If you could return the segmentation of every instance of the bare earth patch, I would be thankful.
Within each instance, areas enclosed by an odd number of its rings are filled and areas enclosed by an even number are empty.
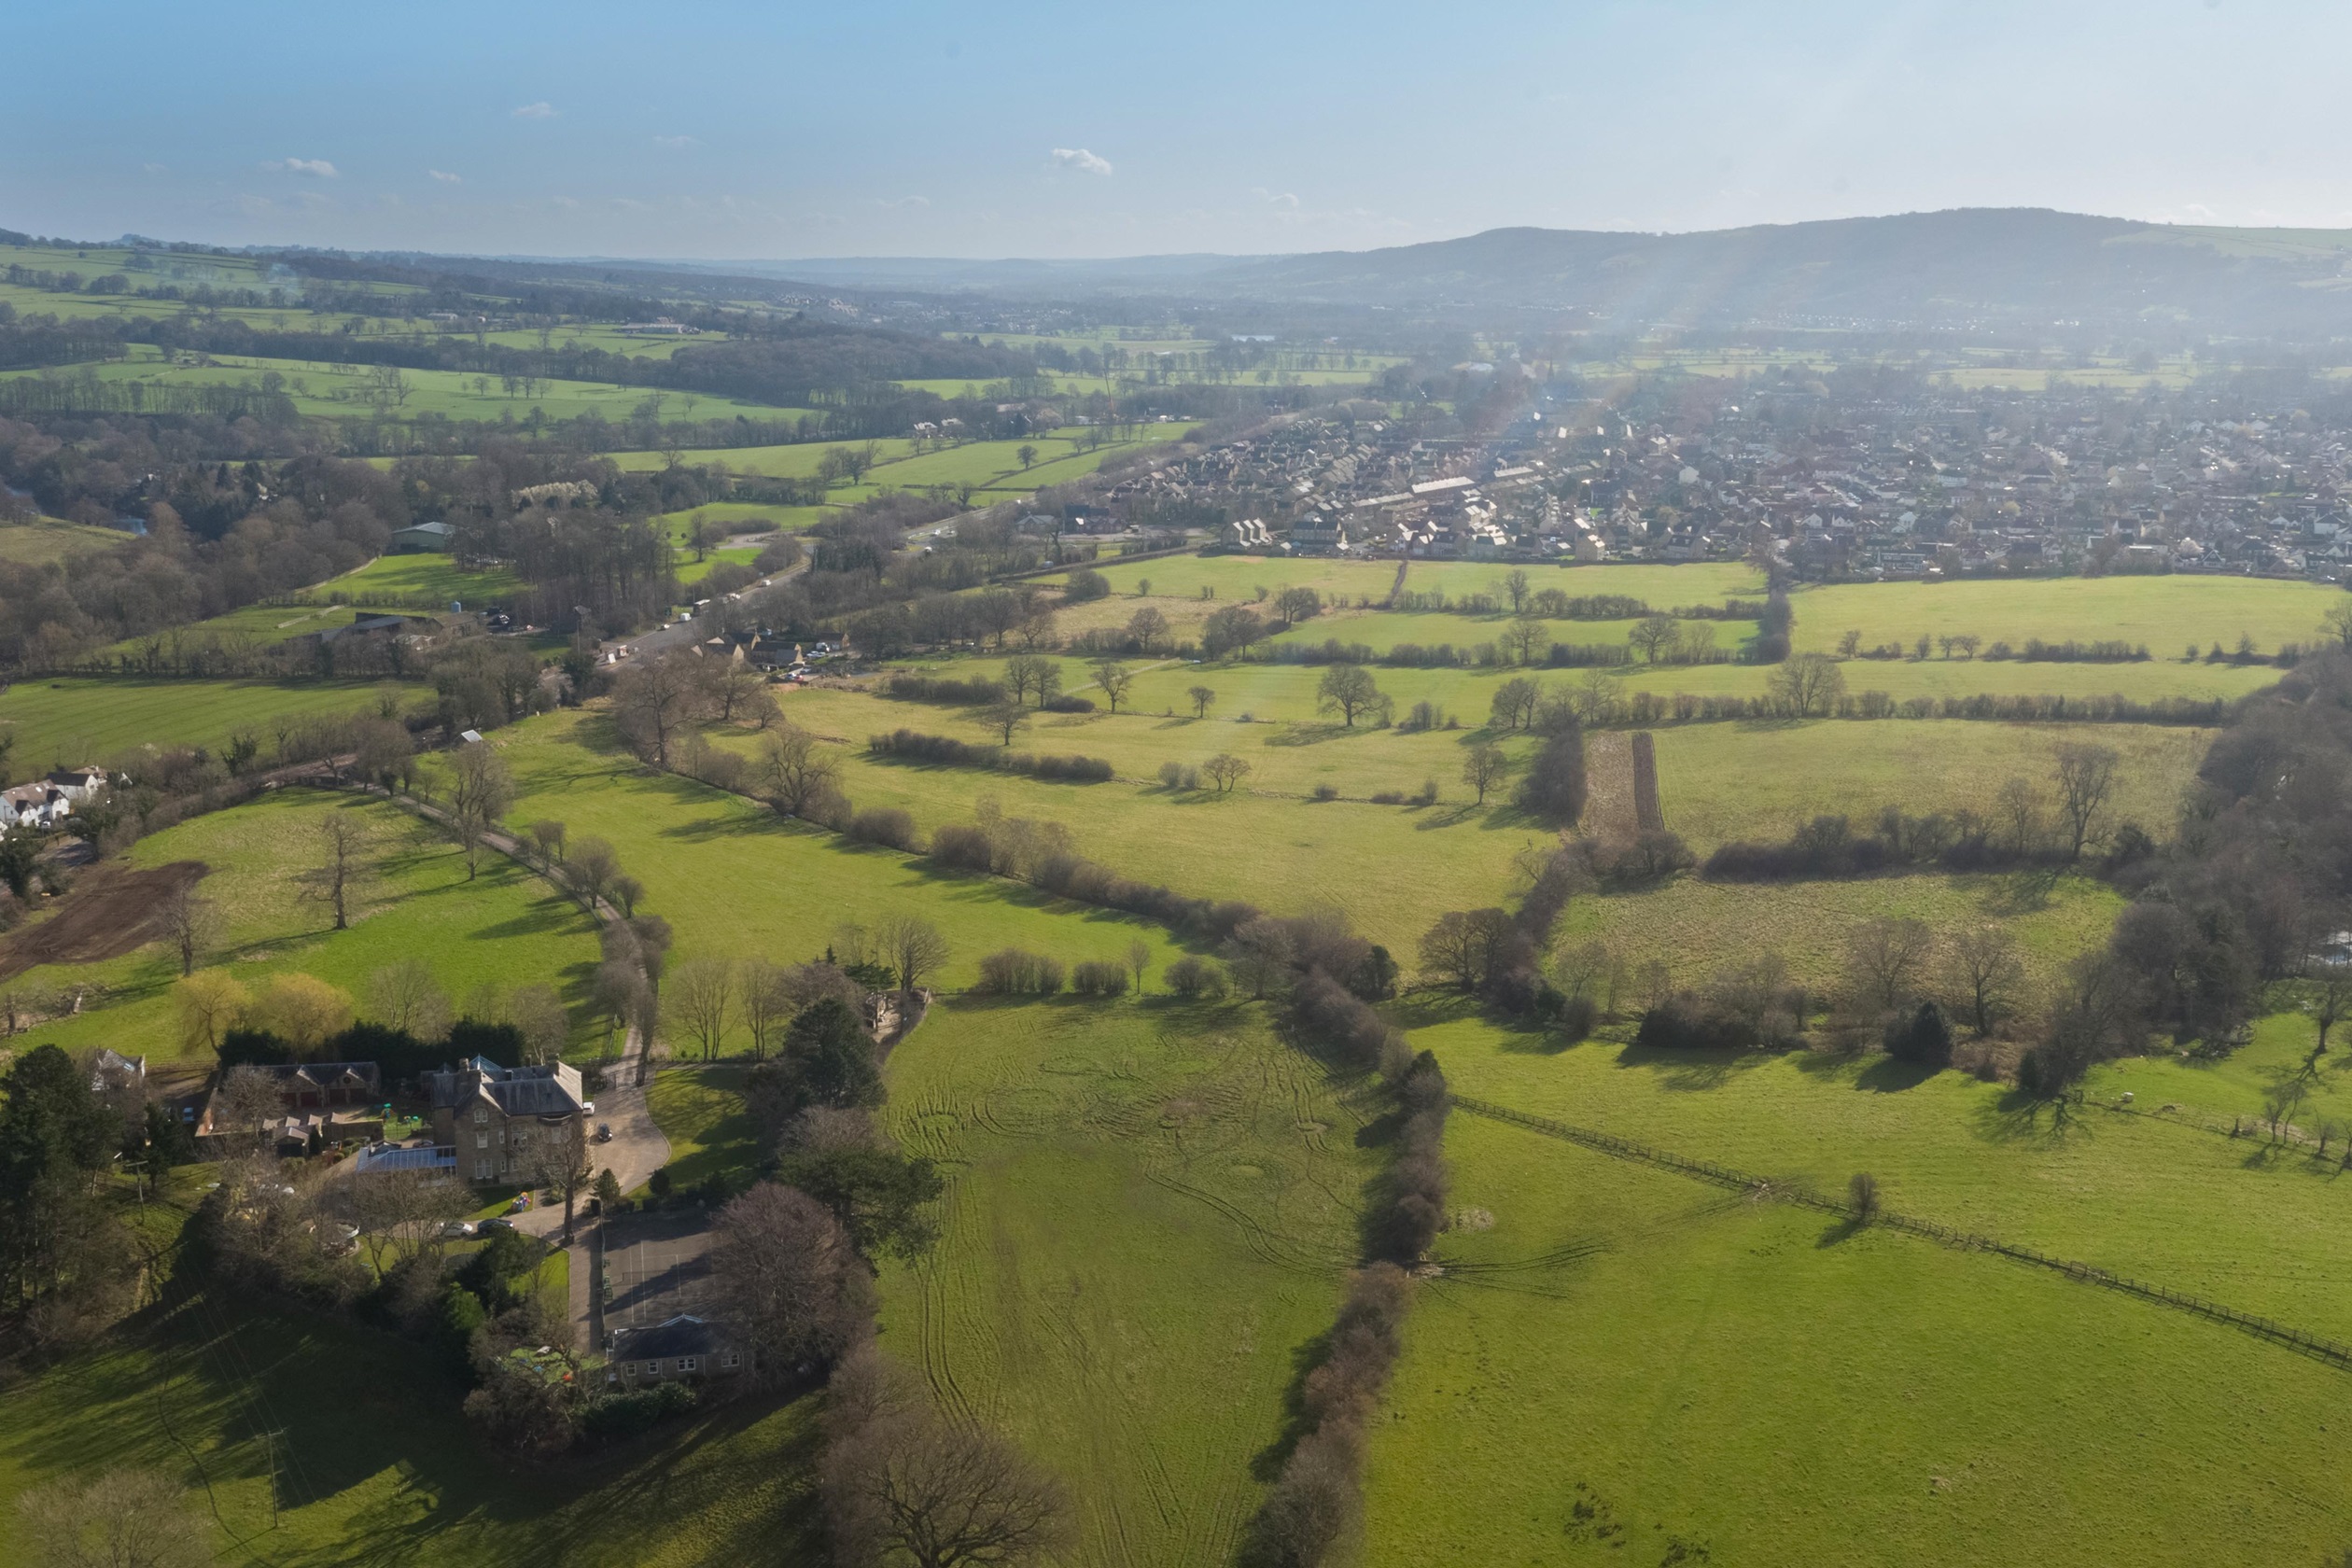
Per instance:
[[[1588,793],[1582,826],[1585,835],[1607,843],[1631,841],[1635,835],[1639,826],[1634,787],[1634,769],[1629,735],[1624,731],[1603,731],[1588,735],[1586,757]]]
[[[0,980],[42,965],[89,963],[123,956],[162,934],[158,924],[158,907],[165,895],[199,881],[210,869],[201,861],[181,861],[143,872],[107,864],[87,874],[50,916],[22,929],[0,944]]]

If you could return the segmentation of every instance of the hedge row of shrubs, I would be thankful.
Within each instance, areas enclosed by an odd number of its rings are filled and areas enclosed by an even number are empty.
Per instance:
[[[1246,1533],[1241,1558],[1246,1564],[1308,1567],[1322,1563],[1360,1518],[1367,1432],[1398,1355],[1412,1287],[1406,1268],[1421,1257],[1444,1225],[1449,1182],[1443,1152],[1443,1130],[1450,1101],[1446,1081],[1432,1053],[1410,1056],[1402,1036],[1365,1002],[1316,968],[1294,987],[1290,1009],[1293,1027],[1344,1060],[1388,1072],[1399,1114],[1395,1155],[1367,1221],[1367,1240],[1378,1260],[1356,1272],[1330,1335],[1325,1358],[1303,1380],[1300,1418],[1304,1429]]]
[[[898,700],[956,706],[985,706],[1003,701],[1008,693],[1000,682],[983,678],[965,679],[903,674],[892,674],[880,687],[881,695]]]
[[[1016,948],[1006,948],[982,958],[977,990],[995,995],[1052,996],[1063,989],[1066,971],[1057,959]],[[1067,970],[1068,987],[1078,996],[1112,999],[1126,993],[1130,980],[1125,965],[1108,960],[1085,960]]]
[[[955,737],[927,734],[903,728],[888,734],[869,736],[869,753],[877,756],[1020,774],[1050,781],[1103,782],[1113,778],[1113,767],[1108,760],[1077,755],[1020,753],[1004,748],[971,743]]]

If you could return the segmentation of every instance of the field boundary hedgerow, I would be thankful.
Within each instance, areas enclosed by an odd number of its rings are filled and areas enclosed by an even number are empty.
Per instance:
[[[1882,1209],[1869,1218],[1870,1226],[1907,1232],[1958,1250],[1989,1253],[2154,1304],[2187,1312],[2277,1344],[2340,1369],[2352,1370],[2352,1346],[2164,1286],[2131,1279],[2084,1263]],[[1611,1134],[1575,1126],[1457,1094],[1450,1099],[1454,1108],[1576,1144],[1624,1160],[1651,1165],[1757,1197],[1785,1202],[1861,1223],[1853,1206],[1798,1184],[1679,1155]]]

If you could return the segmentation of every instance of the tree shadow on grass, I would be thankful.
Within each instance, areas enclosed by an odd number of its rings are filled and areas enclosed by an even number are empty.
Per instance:
[[[1294,722],[1265,738],[1262,744],[1269,748],[1300,748],[1319,745],[1334,741],[1366,737],[1379,732],[1369,726],[1348,727],[1343,725]]]
[[[1907,1061],[1889,1056],[1882,1056],[1856,1076],[1854,1087],[1878,1093],[1898,1093],[1913,1088],[1932,1078],[1941,1070],[1932,1065]]]
[[[1678,1091],[1705,1091],[1722,1087],[1737,1076],[1762,1065],[1775,1055],[1771,1052],[1664,1048],[1630,1043],[1621,1049],[1616,1062],[1620,1069],[1645,1069],[1652,1071],[1662,1087]]]
[[[2095,1127],[2083,1108],[2065,1099],[2043,1099],[2013,1088],[1995,1095],[1981,1098],[1970,1118],[1977,1135],[1989,1142],[2037,1143],[2048,1146],[2095,1137]]]

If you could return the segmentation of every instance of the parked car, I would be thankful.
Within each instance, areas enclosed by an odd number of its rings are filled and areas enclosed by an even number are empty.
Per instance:
[[[511,1221],[504,1218],[493,1218],[479,1222],[479,1233],[485,1234],[496,1231],[512,1231],[515,1227]]]
[[[442,1226],[441,1234],[445,1239],[474,1239],[478,1233],[476,1222],[460,1220],[449,1222]]]
[[[609,1124],[598,1123],[594,1139],[598,1142],[609,1142],[613,1135]]]

